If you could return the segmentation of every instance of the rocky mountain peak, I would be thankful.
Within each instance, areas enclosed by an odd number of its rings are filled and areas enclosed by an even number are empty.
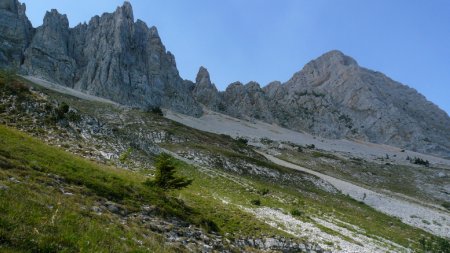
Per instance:
[[[159,35],[158,30],[156,26],[152,26],[151,28],[150,26],[149,33],[150,31],[150,36],[153,38],[157,38],[155,37],[159,38]]]
[[[205,67],[201,66],[199,69],[196,79],[195,88],[194,86],[193,94],[197,101],[206,106],[213,109],[217,110],[219,105],[219,93],[217,89],[210,79],[210,75],[208,71]]]
[[[208,71],[205,67],[201,66],[199,69],[198,73],[196,77],[196,84],[202,86],[206,86],[206,87],[211,85],[210,75]]]
[[[246,90],[249,91],[257,92],[261,91],[261,89],[260,84],[254,81],[251,81],[246,84],[245,85]]]
[[[66,14],[61,14],[55,9],[50,10],[52,11],[47,11],[44,17],[43,22],[43,27],[61,27],[67,29],[69,28],[69,22]]]
[[[244,86],[243,83],[242,83],[238,81],[237,81],[235,82],[234,82],[229,85],[228,86],[226,89],[226,91],[232,91],[230,90],[240,89]]]
[[[304,66],[302,70],[294,74],[292,78],[288,82],[288,83],[292,90],[300,90],[306,87],[312,87],[320,86],[328,80],[336,78],[342,78],[352,72],[359,69],[357,62],[352,58],[344,54],[340,51],[336,50],[332,50],[322,55],[316,59],[311,61]],[[343,75],[344,71],[347,73]]]
[[[116,11],[115,11],[114,15],[121,15],[125,17],[127,19],[133,20],[134,22],[134,18],[133,9],[131,3],[127,1],[125,1],[122,6],[117,7]]]
[[[345,55],[345,54],[338,50],[332,50],[322,55],[316,59],[311,62],[313,62],[317,65],[319,66],[324,65],[335,65],[333,66],[340,65],[349,66],[354,65],[358,65],[358,63],[354,59],[349,56]]]

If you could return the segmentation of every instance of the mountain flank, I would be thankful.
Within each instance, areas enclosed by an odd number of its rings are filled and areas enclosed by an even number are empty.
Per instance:
[[[410,150],[450,158],[450,119],[448,115],[415,90],[393,80],[381,73],[361,67],[355,60],[339,51],[331,51],[308,63],[287,82],[273,82],[263,87],[255,82],[244,84],[237,82],[231,84],[221,93],[214,85],[206,68],[200,67],[195,83],[181,78],[177,69],[175,58],[164,46],[156,28],[149,26],[139,19],[135,21],[131,4],[127,1],[113,12],[94,17],[88,22],[70,28],[67,17],[54,10],[46,12],[42,26],[33,28],[25,13],[26,7],[17,0],[0,0],[0,67],[15,69],[22,74],[34,76],[93,95],[102,97],[127,106],[150,110],[157,107],[162,107],[191,116],[202,116],[202,106],[236,117],[249,120],[256,119],[280,125],[296,131],[303,131],[326,138],[360,140],[391,145]]]

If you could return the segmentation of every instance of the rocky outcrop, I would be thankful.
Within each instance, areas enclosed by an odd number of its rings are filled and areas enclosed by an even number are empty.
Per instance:
[[[271,111],[269,107],[268,98],[261,88],[259,84],[255,82],[250,82],[244,85],[240,82],[236,82],[229,85],[222,95],[223,100],[222,101],[224,112],[230,115],[237,117],[251,119],[258,119],[266,121],[273,121],[270,111]]]
[[[25,4],[21,4],[16,0],[0,0],[0,67],[18,68],[23,61],[23,53],[30,42],[34,32],[31,24],[25,14],[26,8]]]
[[[193,95],[198,102],[213,110],[219,110],[220,102],[219,92],[214,84],[212,84],[208,70],[202,66],[199,70],[197,75],[196,80],[195,86],[193,90]]]
[[[158,34],[156,27],[148,28],[144,22],[139,20],[135,23],[131,5],[126,2],[123,6],[118,8],[114,13],[95,17],[87,24],[81,24],[73,29],[71,50],[73,55],[79,55],[75,58],[78,68],[77,74],[72,85],[76,89],[86,91],[91,94],[108,98],[119,103],[143,108],[160,106],[170,108],[176,111],[191,115],[201,115],[201,109],[190,95],[190,89],[179,76],[174,57],[171,53],[167,52]]]
[[[179,76],[174,56],[166,50],[155,27],[150,28],[141,20],[134,21],[133,11],[130,3],[126,2],[113,13],[106,13],[101,16],[94,16],[88,24],[82,24],[70,29],[67,17],[54,10],[46,13],[43,25],[37,28],[35,35],[31,37],[31,26],[25,16],[25,7],[17,2],[2,0],[2,9],[8,16],[2,14],[1,18],[6,20],[0,28],[1,33],[6,33],[9,37],[1,39],[2,51],[0,55],[0,60],[11,67],[11,58],[16,66],[21,65],[21,71],[25,74],[36,76],[94,95],[110,99],[121,104],[140,108],[165,107],[188,115],[199,116],[202,112],[200,105],[192,98],[191,93],[193,86]],[[18,42],[10,49],[2,44],[10,45],[10,41]]]
[[[58,11],[53,9],[45,14],[43,25],[37,29],[31,43],[25,52],[25,59],[22,67],[26,70],[29,75],[44,77],[45,79],[52,80],[58,83],[67,85],[73,83],[76,69],[75,60],[69,56],[68,46],[70,33],[69,28],[69,23],[67,17],[58,13]]]

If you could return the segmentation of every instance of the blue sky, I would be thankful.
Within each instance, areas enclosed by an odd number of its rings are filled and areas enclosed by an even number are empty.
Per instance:
[[[150,26],[156,26],[167,49],[174,53],[181,76],[186,79],[194,80],[199,67],[204,66],[209,70],[213,82],[222,90],[230,83],[236,81],[247,82],[252,80],[259,82],[263,86],[273,80],[286,81],[309,61],[332,49],[338,49],[357,60],[360,65],[384,73],[393,79],[416,89],[430,100],[450,114],[450,1],[444,0],[370,0],[226,0],[222,1],[204,0],[130,0],[133,6],[135,18],[143,20]],[[117,6],[123,4],[123,0],[76,0],[48,0],[44,1],[26,0],[27,14],[34,26],[41,25],[45,11],[54,8],[67,15],[71,26],[88,20],[94,15],[114,11]]]

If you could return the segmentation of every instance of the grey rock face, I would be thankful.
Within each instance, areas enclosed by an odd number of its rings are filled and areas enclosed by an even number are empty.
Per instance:
[[[445,157],[450,157],[450,119],[448,115],[413,89],[392,80],[381,73],[372,71],[359,66],[355,60],[338,51],[331,51],[312,61],[285,83],[273,82],[261,89],[258,84],[252,82],[246,85],[237,82],[229,85],[225,92],[221,92],[221,103],[224,112],[233,116],[248,119],[256,118],[271,123],[275,123],[294,130],[307,132],[327,138],[348,138],[392,145],[420,152],[433,154]]]
[[[0,67],[18,68],[23,60],[23,53],[30,42],[33,35],[33,29],[31,24],[25,14],[26,7],[25,4],[21,4],[16,0],[0,0]]]
[[[450,119],[446,113],[430,102],[423,96],[413,89],[392,80],[381,73],[372,71],[361,67],[354,60],[338,51],[331,51],[310,62],[299,72],[294,75],[283,87],[286,91],[282,100],[270,98],[272,102],[279,101],[280,105],[272,108],[278,108],[275,111],[277,120],[292,129],[303,130],[325,137],[338,138],[354,138],[379,143],[388,144],[426,153],[430,153],[450,157]]]
[[[46,13],[42,27],[34,29],[25,14],[25,5],[15,0],[0,0],[0,67],[20,68],[23,73],[33,75],[126,105],[143,108],[164,107],[189,115],[198,116],[202,114],[200,103],[211,109],[246,119],[258,119],[271,123],[276,123],[288,128],[330,138],[350,138],[388,144],[421,152],[450,157],[450,119],[448,115],[413,89],[394,81],[382,74],[360,67],[355,60],[337,51],[331,51],[312,61],[285,83],[273,82],[263,88],[253,81],[245,85],[238,82],[232,84],[223,92],[218,92],[205,68],[200,68],[195,84],[180,78],[174,56],[166,50],[155,27],[150,28],[141,20],[135,22],[131,5],[127,1],[114,12],[93,17],[88,24],[80,24],[73,28],[69,28],[67,17],[54,10]]]
[[[36,32],[28,48],[25,52],[25,60],[22,66],[29,75],[40,76],[64,85],[71,84],[73,81],[76,69],[75,60],[69,56],[68,48],[69,36],[69,23],[67,17],[58,13],[56,9],[46,13],[42,27],[37,28]]]
[[[130,3],[126,2],[113,13],[106,13],[101,16],[94,16],[88,24],[82,24],[70,29],[67,17],[53,10],[45,15],[43,26],[36,29],[36,34],[31,38],[31,32],[26,34],[28,21],[25,16],[24,5],[19,5],[18,2],[1,0],[1,11],[8,14],[0,18],[10,22],[0,28],[0,32],[13,35],[19,30],[24,32],[19,33],[20,38],[1,38],[2,48],[0,59],[6,65],[11,65],[9,58],[14,60],[21,68],[24,73],[40,77],[94,95],[110,99],[121,104],[142,108],[159,107],[165,107],[189,115],[198,116],[202,114],[201,106],[191,97],[192,85],[182,80],[178,72],[174,56],[165,49],[155,27],[150,28],[142,21],[134,22],[133,12]],[[2,44],[11,44],[10,40],[18,42],[10,49]],[[17,23],[24,24],[18,28]]]
[[[193,95],[198,102],[204,105],[213,110],[218,110],[220,105],[220,100],[219,93],[215,85],[211,82],[209,73],[207,69],[201,66],[197,75],[195,86],[193,90]]]
[[[196,116],[201,114],[201,108],[190,95],[190,88],[179,76],[174,57],[171,53],[166,51],[155,27],[148,28],[143,21],[134,22],[132,8],[128,2],[111,14],[104,14],[100,17],[95,17],[86,25],[79,25],[73,29],[71,49],[79,68],[73,84],[74,88],[124,104],[139,107],[148,107],[163,106],[187,114]]]
[[[230,84],[222,95],[223,100],[222,102],[224,106],[224,111],[232,116],[250,119],[258,119],[266,121],[273,121],[272,116],[270,112],[271,111],[269,107],[268,98],[261,88],[259,84],[255,82],[250,82],[245,85],[239,82],[234,83]]]

